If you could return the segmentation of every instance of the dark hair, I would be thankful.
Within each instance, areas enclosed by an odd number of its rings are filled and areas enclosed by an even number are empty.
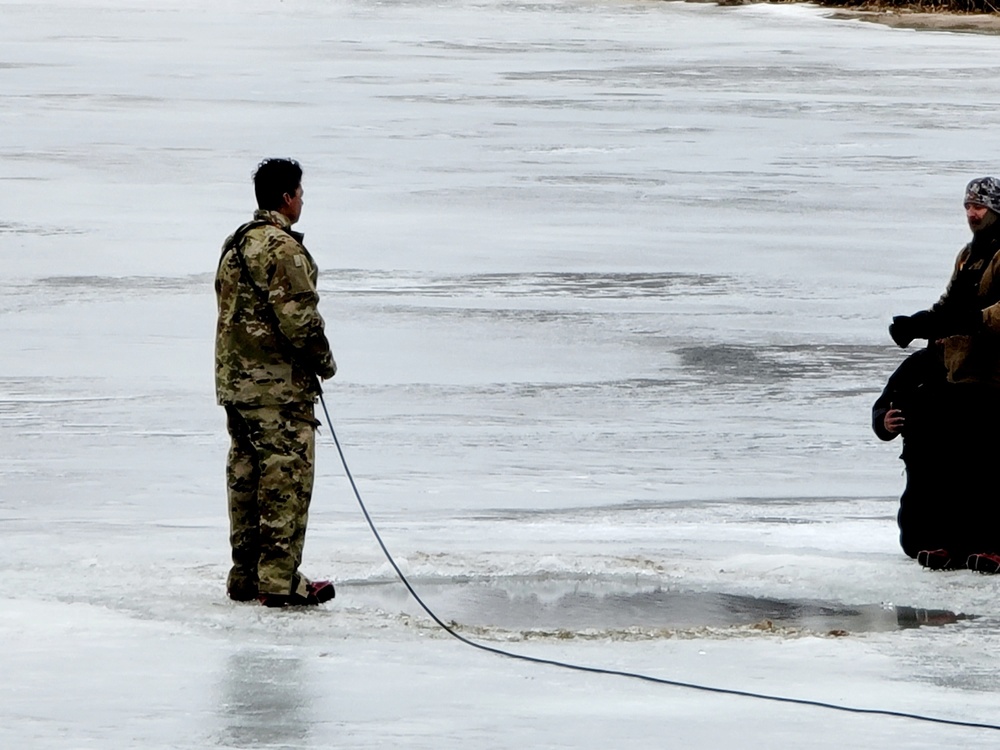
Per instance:
[[[253,176],[256,200],[259,209],[268,210],[275,210],[282,207],[284,194],[294,195],[301,182],[302,174],[302,169],[297,161],[290,159],[271,158],[263,160],[258,166]]]

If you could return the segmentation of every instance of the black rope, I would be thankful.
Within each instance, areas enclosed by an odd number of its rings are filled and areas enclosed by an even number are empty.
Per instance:
[[[380,535],[365,505],[349,468],[324,400],[321,393],[320,400],[326,420],[346,474],[363,515],[379,546],[398,577],[420,607],[440,628],[462,643],[485,652],[522,661],[592,674],[611,675],[680,688],[787,704],[813,707],[855,714],[884,716],[952,726],[1000,731],[1000,725],[948,719],[892,710],[854,707],[813,700],[787,697],[713,686],[655,677],[639,673],[581,665],[520,654],[474,641],[462,635],[436,615],[417,593],[395,561]]]

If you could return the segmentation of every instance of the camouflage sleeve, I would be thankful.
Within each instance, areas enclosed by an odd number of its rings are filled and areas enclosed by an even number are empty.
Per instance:
[[[255,280],[268,293],[268,301],[273,311],[281,333],[291,344],[299,361],[316,374],[325,379],[335,375],[336,367],[325,331],[324,321],[318,310],[319,296],[314,282],[315,270],[309,258],[300,246],[291,239],[271,237],[266,241],[264,251],[247,260]]]

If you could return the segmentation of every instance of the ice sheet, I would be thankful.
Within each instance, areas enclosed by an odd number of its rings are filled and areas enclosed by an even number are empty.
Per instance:
[[[263,155],[292,155],[304,163],[306,204],[300,227],[322,270],[320,291],[340,369],[327,398],[352,470],[387,543],[428,601],[465,634],[540,656],[718,686],[989,723],[995,715],[998,581],[964,572],[929,574],[901,555],[893,519],[902,479],[897,445],[879,443],[868,428],[870,404],[903,354],[887,340],[887,320],[937,299],[965,236],[960,195],[967,179],[993,171],[1000,138],[994,37],[904,32],[826,18],[819,8],[619,2],[313,2],[78,2],[0,3],[0,236],[7,268],[0,285],[0,447],[0,638],[0,747],[62,748],[347,747],[930,747],[989,744],[992,733],[749,701],[503,661],[450,642],[403,594],[359,514],[327,431],[322,433],[305,571],[337,580],[338,599],[318,612],[274,612],[225,600],[224,422],[212,392],[213,272],[221,240],[253,209],[249,174]]]

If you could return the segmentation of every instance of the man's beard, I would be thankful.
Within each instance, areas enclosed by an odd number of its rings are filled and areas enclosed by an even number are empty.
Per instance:
[[[998,215],[991,210],[988,210],[982,219],[974,223],[971,221],[969,222],[970,228],[974,233],[978,233],[990,227],[996,222]]]

